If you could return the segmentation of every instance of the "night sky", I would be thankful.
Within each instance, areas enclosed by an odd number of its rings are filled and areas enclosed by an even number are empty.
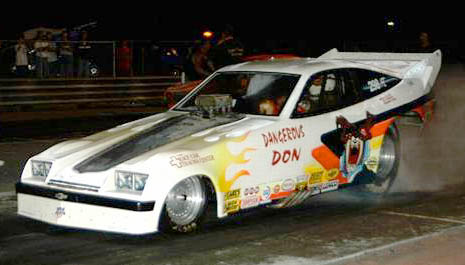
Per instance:
[[[342,40],[384,40],[391,38],[416,40],[420,31],[430,32],[434,39],[440,42],[454,40],[461,45],[461,35],[454,35],[454,29],[464,24],[459,17],[446,17],[436,20],[427,15],[421,16],[389,16],[366,13],[342,15],[338,14],[330,15],[326,12],[320,12],[319,15],[303,12],[298,13],[287,11],[276,12],[264,11],[223,13],[218,11],[211,11],[184,13],[180,12],[175,8],[167,9],[160,15],[153,12],[154,8],[140,4],[132,7],[125,12],[88,8],[62,10],[52,10],[36,12],[32,9],[25,14],[19,19],[14,14],[10,17],[4,15],[0,17],[0,39],[16,39],[20,32],[39,26],[59,28],[71,28],[91,22],[97,22],[97,27],[90,31],[92,40],[120,40],[187,41],[199,39],[202,31],[209,29],[217,33],[226,23],[234,27],[237,37],[250,46],[259,47],[264,47],[271,43],[283,46],[293,46],[299,43],[318,43],[322,46],[332,47]],[[395,25],[392,29],[386,26],[387,21],[394,21]]]
[[[221,13],[217,11],[209,11],[185,13],[177,13],[176,9],[167,9],[167,13],[160,15],[146,10],[142,7],[129,9],[125,12],[108,10],[100,11],[89,8],[37,11],[32,8],[26,13],[20,15],[12,14],[2,14],[0,18],[2,39],[12,38],[22,31],[39,26],[63,28],[69,28],[95,21],[99,23],[94,35],[94,39],[190,39],[205,28],[217,29],[227,23],[232,24],[236,29],[237,33],[247,38],[264,39],[278,39],[282,38],[299,39],[308,39],[320,35],[336,39],[342,34],[345,38],[378,38],[386,29],[385,23],[389,20],[395,21],[399,30],[408,35],[421,30],[432,31],[444,38],[444,33],[450,32],[447,27],[455,27],[463,24],[458,17],[443,17],[439,19],[433,19],[429,16],[393,16],[360,14],[332,15],[325,13],[317,15],[303,12],[296,13],[285,11],[280,13],[265,11],[244,12],[240,14],[234,13]]]

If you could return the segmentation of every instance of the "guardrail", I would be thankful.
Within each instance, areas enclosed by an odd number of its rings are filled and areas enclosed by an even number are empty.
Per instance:
[[[67,79],[49,79],[45,80],[25,79],[0,79],[0,121],[16,121],[33,120],[47,118],[64,118],[73,116],[94,115],[104,112],[122,113],[140,111],[144,110],[153,112],[166,110],[166,104],[162,94],[167,87],[180,83],[181,79],[175,76],[153,76],[151,77],[126,78]]]

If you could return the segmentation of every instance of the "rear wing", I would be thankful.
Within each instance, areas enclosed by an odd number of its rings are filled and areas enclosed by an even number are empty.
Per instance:
[[[366,65],[391,74],[402,79],[408,79],[412,78],[421,80],[427,93],[430,91],[435,82],[441,66],[442,54],[439,49],[432,53],[378,53],[356,52],[340,52],[335,48],[317,58],[317,59],[336,60],[344,60]]]

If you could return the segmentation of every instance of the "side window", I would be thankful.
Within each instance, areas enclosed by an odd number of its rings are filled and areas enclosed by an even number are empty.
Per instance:
[[[346,84],[347,77],[342,71],[336,70],[331,70],[318,73],[311,76],[306,85],[292,115],[293,118],[299,117],[303,117],[320,114],[341,108],[351,103],[355,100],[355,97],[350,98],[348,92],[353,91],[352,86],[354,85]]]
[[[367,70],[359,69],[351,69],[350,71],[354,78],[358,79],[359,86],[358,89],[360,94],[363,99],[367,99],[377,95],[393,87],[399,83],[400,79],[391,76],[376,72]]]
[[[359,90],[360,84],[357,74],[353,71],[352,71],[345,69],[344,69],[339,70],[339,71],[344,83],[343,100],[343,105],[345,106],[352,105],[361,101],[362,101],[362,96]]]

